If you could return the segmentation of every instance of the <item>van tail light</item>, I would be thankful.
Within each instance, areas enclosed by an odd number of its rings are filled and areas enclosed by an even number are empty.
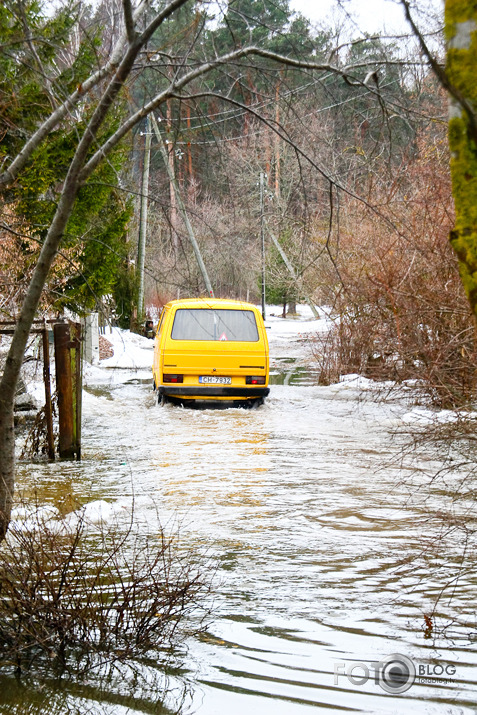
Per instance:
[[[183,375],[177,374],[163,374],[163,383],[183,383]]]
[[[264,385],[266,382],[266,377],[264,376],[246,376],[246,384],[251,385]]]

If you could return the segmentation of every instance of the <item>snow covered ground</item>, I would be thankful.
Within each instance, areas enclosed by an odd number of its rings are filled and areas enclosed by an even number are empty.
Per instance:
[[[276,364],[276,360],[287,357],[293,357],[307,363],[313,360],[310,341],[316,333],[322,333],[329,330],[331,323],[325,308],[319,309],[320,319],[316,320],[313,316],[312,312],[308,305],[297,305],[298,317],[281,318],[281,306],[267,306],[265,321],[270,348],[270,360],[273,368]]]

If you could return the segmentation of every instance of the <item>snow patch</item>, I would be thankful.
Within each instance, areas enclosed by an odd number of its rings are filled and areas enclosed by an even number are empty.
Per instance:
[[[423,408],[416,408],[406,413],[402,417],[402,422],[410,424],[415,423],[413,424],[429,425],[437,422],[440,424],[454,423],[464,419],[477,419],[477,413],[462,412],[449,410],[434,411]]]
[[[113,357],[101,361],[101,368],[116,368],[134,370],[151,370],[153,359],[154,341],[139,335],[115,327],[111,329],[111,333],[106,336],[108,341],[112,343],[114,351]]]

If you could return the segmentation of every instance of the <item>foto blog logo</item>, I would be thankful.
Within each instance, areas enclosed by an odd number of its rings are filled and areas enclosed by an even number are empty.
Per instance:
[[[371,681],[382,688],[386,692],[392,694],[401,694],[410,689],[417,679],[419,683],[436,684],[449,682],[449,677],[455,675],[455,666],[451,664],[416,664],[407,656],[396,653],[385,657],[378,661],[364,662],[358,661],[334,663],[334,684],[337,685],[340,677],[346,677],[350,683],[356,686],[361,686]]]

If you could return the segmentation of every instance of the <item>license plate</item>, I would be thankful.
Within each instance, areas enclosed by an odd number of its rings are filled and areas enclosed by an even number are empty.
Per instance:
[[[231,384],[231,377],[213,376],[199,376],[199,383],[204,384],[222,384],[227,385]]]

